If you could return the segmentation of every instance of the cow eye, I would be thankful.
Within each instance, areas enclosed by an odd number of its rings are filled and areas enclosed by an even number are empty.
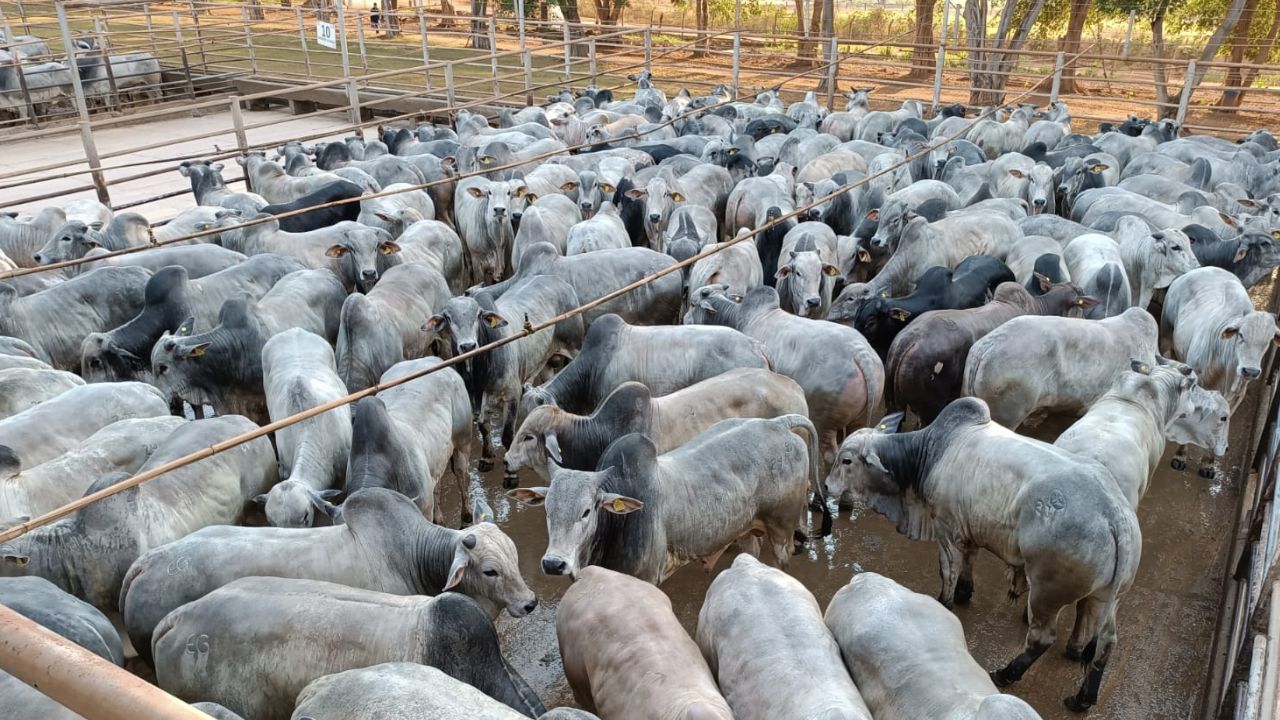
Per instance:
[[[590,514],[591,510],[592,509],[589,508],[585,509],[582,515],[582,519],[586,519]]]
[[[852,459],[848,457],[846,457],[841,459],[841,464],[846,465],[851,465],[852,463]]]
[[[488,577],[497,577],[499,573],[493,569],[487,569],[483,571],[484,575]]]
[[[522,442],[532,442],[536,439],[533,435],[529,434],[525,434],[521,439]]]
[[[163,374],[167,372],[170,367],[166,364],[160,364],[157,368],[157,374]]]
[[[98,358],[94,358],[90,360],[90,366],[94,368],[101,368],[101,362]]]

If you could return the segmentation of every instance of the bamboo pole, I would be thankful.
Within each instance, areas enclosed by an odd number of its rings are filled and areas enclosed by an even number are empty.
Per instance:
[[[75,713],[94,720],[212,720],[208,715],[5,606],[0,605],[0,667]]]

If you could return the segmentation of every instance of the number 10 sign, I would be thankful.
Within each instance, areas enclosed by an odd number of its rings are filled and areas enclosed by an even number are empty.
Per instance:
[[[320,45],[332,49],[336,49],[337,44],[335,27],[332,23],[317,21],[316,28],[317,40]]]

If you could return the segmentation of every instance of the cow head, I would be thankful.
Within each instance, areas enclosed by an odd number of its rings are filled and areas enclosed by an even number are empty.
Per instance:
[[[556,429],[560,424],[559,420],[564,417],[564,411],[554,406],[540,406],[533,409],[524,420],[515,434],[512,445],[505,454],[503,460],[505,473],[509,476],[513,475],[522,468],[531,468],[544,480],[550,481],[549,464],[563,462]]]
[[[908,479],[894,478],[880,456],[879,442],[883,435],[875,429],[863,428],[848,436],[842,444],[825,482],[827,497],[839,497],[849,490],[856,496],[867,499],[879,496],[896,496],[903,492],[900,482]]]
[[[443,590],[454,590],[479,600],[486,600],[506,610],[512,617],[522,617],[535,610],[539,601],[524,581],[520,572],[517,549],[509,536],[491,522],[482,521],[457,533],[455,549]]]
[[[330,489],[316,491],[307,484],[293,479],[287,479],[272,487],[267,494],[256,496],[255,501],[265,506],[265,513],[269,524],[274,527],[297,528],[308,528],[314,525],[316,511],[322,512],[331,519],[338,513],[338,508],[328,502],[340,494],[340,490]]]
[[[793,313],[801,317],[820,318],[824,316],[830,301],[830,294],[834,279],[840,276],[838,268],[831,264],[823,262],[817,250],[791,250],[785,264],[781,265],[776,272],[776,279],[787,281],[779,284],[779,292],[789,300]]]
[[[63,224],[34,256],[34,260],[39,264],[44,265],[82,258],[90,251],[104,246],[98,233],[103,227],[101,222],[87,224],[78,220],[72,220]]]
[[[496,312],[483,309],[475,299],[469,296],[463,295],[449,300],[442,312],[432,316],[427,320],[422,329],[427,332],[437,333],[450,339],[453,355],[469,352],[479,346],[485,338],[486,328],[494,329],[506,326],[508,322]]]
[[[569,470],[552,465],[551,473],[553,478],[550,487],[520,488],[508,492],[509,496],[523,504],[532,506],[545,505],[548,529],[548,545],[541,561],[544,573],[551,575],[567,575],[574,578],[587,563],[602,514],[625,515],[643,509],[644,503],[637,499],[606,491],[601,487],[622,471],[616,467],[596,472]]]
[[[385,270],[400,263],[399,253],[401,248],[384,229],[358,226],[343,231],[337,242],[326,250],[326,256],[333,260],[332,268],[345,287],[367,293],[372,290]]]
[[[1269,343],[1280,345],[1280,330],[1275,327],[1275,315],[1269,312],[1255,311],[1233,320],[1222,328],[1220,335],[1222,340],[1232,345],[1236,362],[1235,370],[1238,376],[1246,380],[1257,379],[1261,374],[1261,365]]]

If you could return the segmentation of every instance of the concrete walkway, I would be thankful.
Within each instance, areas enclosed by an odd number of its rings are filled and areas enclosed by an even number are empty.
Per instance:
[[[236,147],[230,110],[190,116],[180,116],[138,124],[122,125],[93,131],[99,154],[107,157],[102,162],[114,207],[186,188],[188,193],[128,208],[147,217],[153,223],[164,221],[195,204],[189,192],[189,181],[176,171],[181,159],[210,155]],[[77,198],[97,198],[93,189],[65,193],[56,198],[29,201],[34,197],[92,184],[87,172],[64,178],[55,176],[87,168],[78,132],[63,135],[9,143],[0,138],[0,175],[58,163],[56,170],[0,179],[0,210],[30,213]],[[290,140],[332,131],[326,139],[342,138],[348,117],[344,112],[318,117],[297,118],[282,110],[243,112],[249,145],[268,144],[273,148]],[[232,182],[242,174],[234,159],[227,159],[223,177],[237,190],[244,187]],[[160,174],[133,180],[125,179],[157,168],[167,171]],[[158,148],[136,151],[132,149],[161,142],[172,137],[172,143]],[[217,132],[211,137],[194,140],[182,139]],[[251,126],[267,122],[273,123],[257,129]],[[144,161],[150,164],[123,167]]]

